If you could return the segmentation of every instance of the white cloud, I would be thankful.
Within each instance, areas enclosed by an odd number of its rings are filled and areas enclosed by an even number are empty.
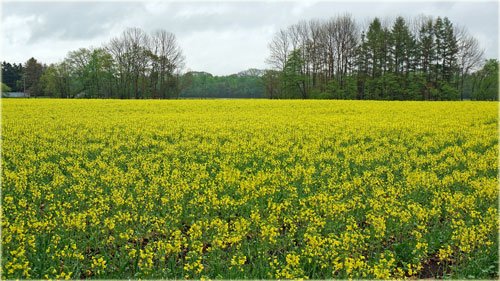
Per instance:
[[[252,68],[265,68],[264,62],[267,52],[260,52],[254,50],[266,50],[268,41],[273,34],[269,31],[269,27],[260,28],[251,30],[232,29],[234,30],[216,31],[212,30],[208,31],[196,32],[188,36],[179,38],[179,42],[186,54],[186,64],[189,69],[194,70],[201,70],[216,74],[225,74],[236,73],[245,69]]]
[[[146,12],[152,15],[158,15],[165,14],[167,13],[170,6],[170,3],[162,1],[153,1],[151,2],[146,2],[144,5]]]
[[[294,16],[299,16],[304,13],[304,11],[313,6],[315,2],[309,1],[301,1],[303,2],[299,2],[292,8],[291,13]]]
[[[2,21],[2,37],[4,41],[4,44],[13,45],[17,45],[26,44],[32,35],[32,29],[29,27],[34,24],[42,24],[43,20],[40,16],[32,15],[25,17],[20,16],[16,15],[6,16]]]
[[[207,16],[211,16],[215,15],[222,16],[229,13],[232,9],[228,6],[223,4],[218,4],[218,3],[214,6],[202,6],[195,4],[191,3],[177,11],[174,17],[177,18],[187,18]]]

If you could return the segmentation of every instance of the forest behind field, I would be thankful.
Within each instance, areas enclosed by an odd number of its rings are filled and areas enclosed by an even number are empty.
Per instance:
[[[186,59],[175,35],[165,30],[148,33],[139,28],[128,28],[123,33],[98,47],[82,48],[69,52],[61,62],[48,65],[34,58],[22,63],[2,62],[2,92],[22,92],[29,97],[150,99],[195,98],[256,98],[289,99],[434,100],[498,100],[498,60],[486,58],[478,40],[468,32],[467,28],[444,17],[421,16],[407,19],[400,17],[390,20],[372,19],[365,27],[348,14],[324,20],[300,21],[278,31],[268,45],[267,69],[251,69],[230,75],[217,76],[201,71],[191,71],[185,63]]]

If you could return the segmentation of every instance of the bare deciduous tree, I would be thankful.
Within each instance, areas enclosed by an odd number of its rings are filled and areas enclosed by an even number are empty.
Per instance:
[[[109,43],[106,48],[115,59],[117,71],[117,78],[121,93],[126,93],[126,96],[122,94],[121,98],[145,98],[147,94],[154,98],[170,98],[174,96],[175,89],[178,82],[178,75],[180,71],[184,66],[184,57],[176,39],[175,35],[164,30],[159,30],[149,35],[139,28],[129,28],[122,33],[120,37],[114,38]]]
[[[281,30],[277,32],[268,46],[270,51],[270,55],[266,62],[273,68],[277,70],[283,71],[289,54],[291,51],[291,41],[288,34],[287,30]]]
[[[175,35],[164,30],[158,30],[151,35],[150,56],[152,60],[151,64],[152,66],[152,77],[157,77],[153,87],[155,95],[159,93],[161,98],[170,98],[171,94],[167,89],[167,85],[172,83],[174,79],[177,79],[176,74],[178,71],[184,67],[184,57],[176,39]]]
[[[465,78],[474,68],[479,66],[482,61],[484,53],[484,50],[480,48],[478,40],[469,33],[466,28],[462,27],[455,28],[455,33],[457,38],[458,52],[457,58],[460,71],[460,94],[461,100],[463,100],[464,90],[464,82]]]

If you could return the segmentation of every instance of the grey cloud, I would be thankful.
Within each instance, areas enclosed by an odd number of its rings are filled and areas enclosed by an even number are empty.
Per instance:
[[[316,19],[325,19],[341,14],[348,13],[355,17],[359,24],[364,25],[375,16],[389,19],[399,15],[410,18],[422,14],[434,16],[447,16],[454,23],[468,28],[470,32],[480,40],[482,47],[486,49],[486,57],[498,58],[498,2],[492,2],[319,2],[174,2],[140,2],[56,2],[38,3],[22,2],[16,3],[10,2],[3,4],[2,26],[7,17],[32,19],[19,22],[29,26],[20,28],[13,18],[9,21],[9,26],[23,31],[22,36],[15,31],[3,30],[5,38],[9,38],[9,43],[17,42],[11,46],[3,46],[5,59],[24,60],[32,56],[50,60],[57,56],[61,60],[72,45],[75,49],[105,42],[128,27],[139,27],[148,32],[158,29],[164,29],[176,34],[187,59],[187,66],[193,69],[203,68],[218,74],[227,73],[228,69],[243,69],[256,66],[263,66],[268,53],[267,44],[270,40],[273,32],[301,20]],[[48,46],[54,46],[49,50],[39,50]],[[63,46],[67,49],[59,49],[55,46]]]
[[[27,43],[32,44],[42,40],[51,40],[55,39],[66,40],[82,40],[89,39],[107,34],[112,26],[116,23],[121,21],[128,15],[134,12],[134,9],[142,9],[142,3],[128,3],[125,5],[117,5],[117,3],[107,2],[100,3],[98,2],[50,2],[44,3],[38,2],[34,3],[24,2],[12,2],[4,5],[3,10],[3,16],[24,16],[37,15],[41,22],[31,25],[31,36]]]
[[[141,22],[147,29],[160,28],[166,29],[177,34],[204,31],[216,31],[236,29],[242,30],[259,28],[260,26],[271,24],[282,21],[287,18],[287,14],[293,7],[293,3],[277,3],[259,2],[255,3],[245,2],[232,2],[220,3],[216,2],[196,3],[189,2],[185,3],[170,3],[164,14],[157,14],[146,17],[137,16],[126,23],[131,22],[137,24]],[[190,14],[190,10],[195,12]]]

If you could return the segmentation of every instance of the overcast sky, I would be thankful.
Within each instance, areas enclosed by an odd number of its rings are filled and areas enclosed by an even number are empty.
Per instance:
[[[158,29],[164,29],[175,34],[186,57],[186,69],[209,72],[218,75],[232,74],[250,68],[266,68],[265,60],[268,55],[267,45],[275,32],[301,20],[315,19],[325,19],[339,14],[350,13],[359,23],[364,24],[374,17],[393,18],[397,15],[412,17],[422,14],[436,16],[447,16],[455,24],[465,26],[480,42],[488,58],[498,58],[498,3],[494,1],[404,2],[384,2],[370,1],[366,2],[304,1],[290,2],[276,1],[244,2],[236,1],[228,2],[218,1],[188,2],[143,1],[127,2],[111,1],[53,2],[2,1],[1,33],[2,59],[11,62],[24,62],[32,56],[44,63],[52,63],[61,61],[69,51],[83,47],[100,46],[119,34],[127,27],[139,27],[148,32]]]

